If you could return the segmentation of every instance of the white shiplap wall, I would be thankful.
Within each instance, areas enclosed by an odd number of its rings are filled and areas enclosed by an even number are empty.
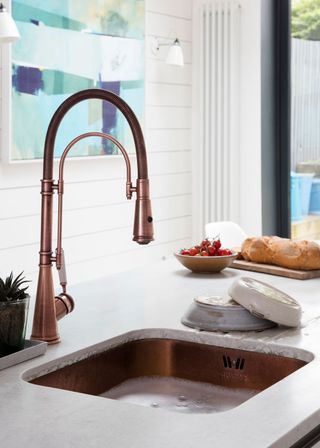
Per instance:
[[[146,0],[146,120],[145,135],[147,146],[155,231],[155,241],[148,246],[140,247],[131,241],[134,209],[134,201],[128,202],[125,198],[125,166],[123,160],[118,158],[99,160],[72,160],[67,162],[65,177],[64,247],[66,254],[69,283],[74,283],[99,277],[111,272],[122,270],[155,260],[159,260],[176,249],[190,243],[191,233],[191,30],[192,0]],[[32,162],[20,164],[0,164],[0,275],[4,275],[12,269],[17,273],[22,270],[33,280],[32,293],[36,285],[40,224],[40,183],[42,163]],[[166,48],[162,49],[160,56],[154,56],[150,49],[151,36],[181,38],[186,63],[184,69],[164,64]]]

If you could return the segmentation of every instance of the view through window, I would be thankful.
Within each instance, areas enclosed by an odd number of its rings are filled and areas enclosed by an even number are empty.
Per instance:
[[[292,0],[291,33],[291,147],[291,237],[295,239],[311,239],[320,240],[320,0]]]

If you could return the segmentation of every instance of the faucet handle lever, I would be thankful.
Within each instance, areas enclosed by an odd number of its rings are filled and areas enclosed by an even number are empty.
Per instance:
[[[64,292],[67,284],[67,277],[66,270],[65,257],[63,248],[61,248],[61,251],[59,255],[58,250],[56,251],[57,259],[58,260],[59,258],[60,263],[57,264],[57,268],[59,277],[60,284],[62,287]]]

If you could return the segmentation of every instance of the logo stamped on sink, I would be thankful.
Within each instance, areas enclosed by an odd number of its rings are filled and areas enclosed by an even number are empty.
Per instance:
[[[223,355],[223,363],[225,368],[240,370],[244,370],[245,360],[244,358],[237,358],[233,359],[229,356],[227,355]]]

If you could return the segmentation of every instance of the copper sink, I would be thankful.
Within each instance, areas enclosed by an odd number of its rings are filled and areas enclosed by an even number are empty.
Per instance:
[[[39,385],[87,394],[112,398],[155,407],[161,406],[161,395],[175,395],[167,409],[192,412],[215,412],[224,411],[236,406],[286,377],[307,364],[304,360],[269,354],[175,339],[150,338],[126,342],[72,363],[68,365],[32,379],[28,382]],[[144,386],[140,379],[147,379],[147,387],[157,391],[153,396],[149,389],[141,402],[132,397],[132,387],[127,387],[128,394],[120,392],[122,385],[130,384],[139,386],[141,391],[136,391],[139,396]],[[194,394],[201,394],[198,389],[193,394],[192,400],[188,396],[188,391],[203,384],[208,388],[202,390],[202,399],[196,400]],[[211,385],[215,387],[213,394],[216,398],[209,397]],[[171,379],[178,380],[178,390],[174,390],[176,386]],[[203,397],[206,404],[202,406]],[[214,400],[220,402],[213,405]],[[191,404],[187,406],[189,400]]]

